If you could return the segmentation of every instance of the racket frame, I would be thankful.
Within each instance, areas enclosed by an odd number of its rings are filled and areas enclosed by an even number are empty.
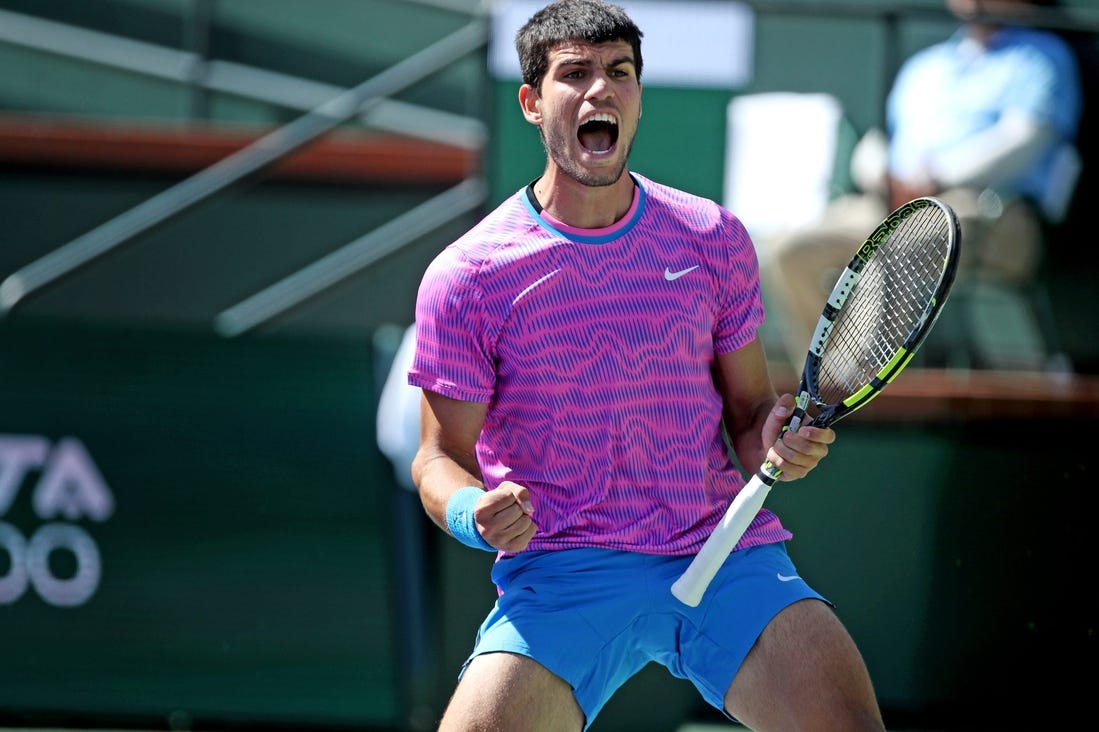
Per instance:
[[[813,407],[818,411],[812,423],[819,426],[828,426],[865,405],[875,397],[906,368],[928,335],[943,309],[956,275],[961,243],[960,225],[954,210],[935,197],[919,197],[895,209],[867,238],[849,261],[832,290],[814,331],[802,374],[799,394],[807,391]],[[818,367],[838,316],[847,301],[854,293],[866,267],[889,237],[908,217],[930,206],[938,207],[946,217],[951,243],[941,278],[912,331],[886,364],[859,389],[837,404],[828,404],[816,398]]]

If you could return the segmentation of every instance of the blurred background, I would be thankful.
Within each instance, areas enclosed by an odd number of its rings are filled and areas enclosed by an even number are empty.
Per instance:
[[[541,3],[468,0],[0,0],[0,720],[4,726],[107,729],[432,729],[495,590],[487,577],[492,557],[443,540],[376,445],[377,396],[414,305],[419,276],[434,254],[543,169],[537,132],[518,115],[510,33]],[[925,356],[873,405],[841,425],[842,441],[807,486],[775,493],[770,501],[796,535],[790,549],[801,570],[832,599],[865,655],[893,729],[1013,729],[1078,719],[1095,687],[1097,610],[1091,530],[1097,462],[1090,445],[1099,414],[1098,253],[1089,227],[1099,178],[1095,104],[1099,64],[1099,1],[1067,0],[1042,10],[1039,23],[1071,41],[1086,87],[1079,170],[1062,220],[1049,230],[1040,279],[1024,290],[960,297],[948,307]],[[882,123],[885,97],[900,61],[958,27],[939,0],[832,0],[664,2],[624,2],[646,33],[644,118],[630,168],[653,178],[729,204],[757,234],[777,225],[774,196],[756,210],[736,196],[744,159],[731,151],[775,145],[767,179],[783,197],[778,224],[809,221],[827,200],[852,189],[849,157],[860,134]],[[666,730],[718,720],[686,684],[651,666],[626,686],[592,727],[596,732]],[[827,104],[835,112],[813,130],[813,160],[791,154],[791,141],[740,127],[734,102],[777,92]],[[788,363],[774,363],[779,388],[794,387]]]

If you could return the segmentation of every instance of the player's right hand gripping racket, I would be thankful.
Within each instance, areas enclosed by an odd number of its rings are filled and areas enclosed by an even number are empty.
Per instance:
[[[961,244],[959,223],[951,208],[935,198],[925,197],[909,201],[890,214],[861,245],[831,292],[815,330],[803,370],[794,409],[782,431],[796,430],[804,423],[827,427],[869,402],[887,386],[909,362],[939,316],[954,280]],[[707,541],[670,591],[689,607],[698,605],[709,584],[756,515],[781,472],[768,459],[740,491]]]

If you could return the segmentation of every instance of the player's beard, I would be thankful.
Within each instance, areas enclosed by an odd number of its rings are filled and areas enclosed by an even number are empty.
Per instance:
[[[602,187],[614,185],[621,177],[625,169],[632,150],[633,140],[630,140],[625,154],[616,168],[608,169],[590,170],[576,160],[570,157],[567,152],[570,148],[570,140],[552,131],[547,133],[545,126],[539,127],[541,139],[547,155],[559,170],[574,180],[586,186],[593,187]],[[619,144],[623,143],[620,138]]]

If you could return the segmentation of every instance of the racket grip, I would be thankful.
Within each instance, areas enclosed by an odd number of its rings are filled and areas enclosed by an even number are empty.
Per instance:
[[[671,591],[674,596],[686,605],[693,607],[698,605],[710,583],[763,505],[771,487],[757,474],[741,489],[712,533],[684,572],[672,585]]]

